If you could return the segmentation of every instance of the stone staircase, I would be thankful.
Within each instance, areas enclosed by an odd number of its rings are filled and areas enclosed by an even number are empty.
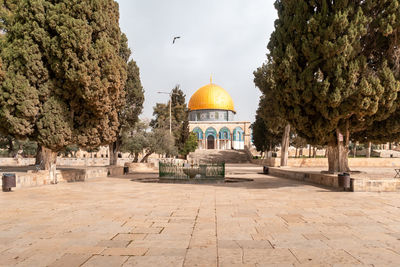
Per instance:
[[[212,150],[210,149],[206,150],[202,150],[198,149],[194,152],[191,152],[188,156],[188,160],[191,161],[209,163],[215,162],[236,163],[249,163],[250,159],[248,153],[244,150]]]

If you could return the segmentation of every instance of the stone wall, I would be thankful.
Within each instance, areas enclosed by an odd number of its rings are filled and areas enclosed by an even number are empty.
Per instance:
[[[34,165],[35,163],[35,159],[33,158],[18,158],[20,159],[14,158],[0,158],[0,166],[23,166]]]
[[[400,158],[349,158],[349,166],[352,167],[400,167]],[[288,167],[324,167],[328,168],[328,162],[327,158],[288,158]],[[266,159],[253,159],[252,163],[259,165],[263,165],[272,167],[276,167],[280,166],[280,158],[268,158]]]
[[[152,163],[125,163],[125,167],[128,167],[128,171],[129,173],[138,172],[153,172],[158,171],[158,165],[156,166]]]
[[[109,166],[109,158],[71,158],[57,157],[57,165],[60,166]],[[14,158],[0,158],[0,166],[27,166],[35,164],[35,158],[22,158],[18,159]],[[132,162],[133,158],[118,158],[117,165],[120,166],[124,166],[124,164],[128,162]]]
[[[56,174],[57,183],[74,182],[85,181],[89,179],[101,177],[107,177],[107,167],[94,167],[96,168],[76,169],[57,169]],[[12,172],[16,174],[16,189],[30,187],[45,185],[53,183],[52,179],[50,181],[49,171],[41,170],[39,171],[17,172]],[[2,179],[0,179],[0,187],[2,184]],[[3,175],[0,171],[0,177]]]
[[[302,181],[325,186],[337,189],[340,189],[338,185],[338,175],[316,173],[300,171],[290,170],[282,168],[269,167],[269,175],[278,177],[283,178]],[[351,178],[351,191],[356,192],[400,192],[400,179],[357,179]]]

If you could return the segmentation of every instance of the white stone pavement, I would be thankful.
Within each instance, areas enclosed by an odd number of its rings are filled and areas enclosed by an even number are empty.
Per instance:
[[[23,189],[10,193],[0,193],[0,266],[183,266],[396,266],[400,266],[400,193],[361,193],[339,192],[294,181],[257,174],[261,167],[245,165],[227,168],[228,176],[254,178],[254,182],[247,182],[217,185],[169,184],[147,183],[115,178],[102,178],[86,182],[70,183]]]

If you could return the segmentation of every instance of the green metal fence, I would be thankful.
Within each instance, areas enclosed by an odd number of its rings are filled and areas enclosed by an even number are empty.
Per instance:
[[[179,180],[202,179],[225,179],[225,163],[200,164],[191,164],[167,163],[159,162],[159,179],[175,179]]]

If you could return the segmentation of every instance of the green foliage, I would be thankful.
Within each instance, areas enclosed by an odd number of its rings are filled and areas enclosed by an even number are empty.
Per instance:
[[[0,150],[3,150],[2,156],[6,156],[11,157],[15,156],[18,152],[18,151],[22,151],[22,155],[26,157],[31,157],[35,155],[37,150],[37,143],[33,141],[27,140],[17,140],[11,136],[6,136],[0,135]]]
[[[262,93],[259,103],[259,107],[257,110],[255,122],[252,124],[253,136],[253,142],[258,152],[271,151],[281,143],[284,129],[287,123],[280,112],[280,110],[274,95],[275,84],[273,79],[271,65],[267,64],[264,64],[254,72],[254,83],[259,88]]]
[[[29,138],[50,149],[58,151],[71,144],[76,144],[82,147],[96,147],[112,142],[116,139],[119,128],[118,113],[124,103],[124,89],[126,78],[126,65],[123,58],[118,54],[121,35],[118,22],[118,4],[113,0],[75,1],[71,0],[53,1],[47,0],[37,1],[19,0],[11,20],[6,20],[6,39],[2,48],[3,69],[6,71],[4,80],[0,87],[0,130],[18,138]]]
[[[184,146],[182,150],[181,149],[180,154],[186,158],[186,157],[190,152],[194,152],[197,148],[198,146],[198,142],[196,134],[192,132],[192,133],[189,134],[188,138],[184,144]]]
[[[303,138],[294,133],[294,135],[293,133],[290,139],[290,143],[293,147],[298,148],[306,148],[307,146],[307,141]]]
[[[129,60],[131,55],[131,51],[128,46],[128,41],[126,35],[122,33],[120,44],[120,48],[119,52],[121,56],[127,64],[127,78],[124,89],[124,100],[125,100],[123,108],[118,112],[118,117],[120,124],[120,131],[119,133],[121,137],[123,132],[132,129],[138,121],[138,118],[141,113],[143,108],[144,96],[144,91],[141,83],[140,76],[139,68],[134,60]]]
[[[149,147],[148,135],[147,130],[149,126],[145,122],[141,121],[140,121],[135,124],[135,125],[134,129],[132,131],[128,132],[124,132],[122,139],[121,151],[126,153],[127,152],[131,154],[137,154],[142,153],[145,149]]]
[[[79,151],[79,147],[78,146],[73,144],[73,145],[66,146],[63,150],[60,151],[60,153],[64,155],[66,157],[70,156],[72,157],[76,157],[76,153]]]
[[[128,152],[131,154],[135,155],[135,161],[138,154],[145,152],[144,153],[146,154],[144,158],[146,158],[154,153],[161,154],[166,154],[170,156],[176,156],[178,153],[177,149],[174,144],[174,138],[169,134],[169,130],[164,129],[160,128],[153,128],[149,132],[149,124],[143,121],[139,121],[135,126],[133,130],[129,132],[125,132],[122,139],[121,152]]]
[[[0,0],[0,34],[6,31],[12,17],[13,11],[14,13],[17,7],[18,0]]]
[[[189,137],[188,109],[186,104],[185,95],[178,85],[171,92],[171,101],[172,127],[171,127],[174,138],[175,145],[181,155],[185,155],[185,144]],[[165,129],[169,131],[169,102],[166,104],[157,103],[154,109],[153,114],[155,117],[150,124],[151,127],[159,129]]]
[[[393,56],[399,51],[397,34],[400,26],[400,8],[398,2],[393,0],[377,1],[368,0],[348,1],[299,1],[295,0],[283,1],[277,0],[274,5],[278,11],[278,19],[275,23],[275,30],[271,37],[268,47],[270,51],[269,59],[272,65],[275,97],[286,120],[295,128],[297,133],[311,144],[333,145],[337,142],[336,130],[360,140],[378,130],[377,126],[381,125],[381,132],[392,129],[395,122],[385,123],[398,106],[400,100],[397,96],[400,89],[398,78],[398,58]]]
[[[28,140],[24,140],[26,141],[17,141],[17,146],[22,148],[22,153],[24,157],[33,157],[36,155],[37,149],[37,142],[32,141]]]
[[[147,149],[146,149],[148,154],[150,152],[160,154],[165,154],[170,156],[174,156],[178,155],[178,151],[175,145],[174,138],[170,135],[168,130],[154,128],[152,132],[148,134],[149,145]]]

